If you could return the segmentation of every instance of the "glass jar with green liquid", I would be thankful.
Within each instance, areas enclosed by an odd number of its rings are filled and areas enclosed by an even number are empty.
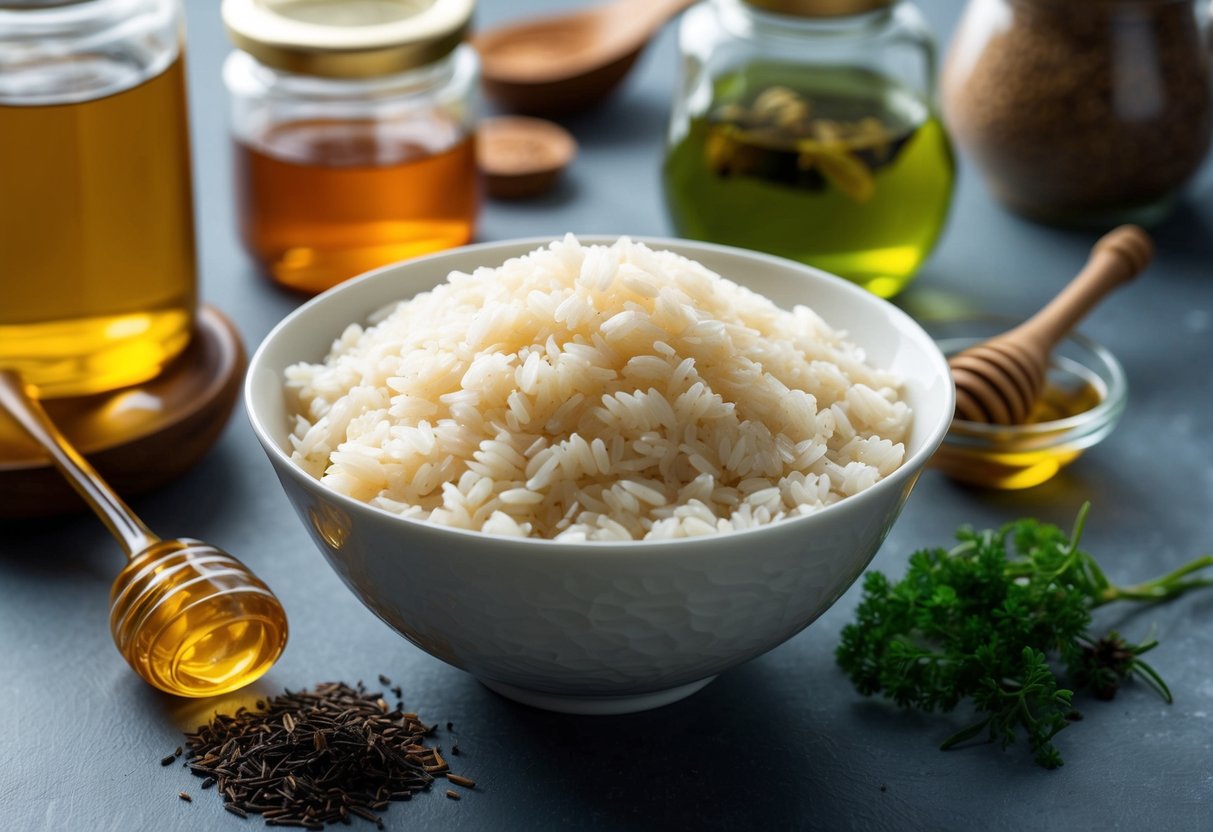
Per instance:
[[[684,75],[673,109],[663,175],[666,204],[679,235],[758,250],[800,261],[846,278],[885,298],[905,288],[933,248],[945,222],[953,188],[954,164],[950,144],[934,106],[935,49],[931,35],[916,6],[893,0],[707,0],[686,12],[679,32]]]

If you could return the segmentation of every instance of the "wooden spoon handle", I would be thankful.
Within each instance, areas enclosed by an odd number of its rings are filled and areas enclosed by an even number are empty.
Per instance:
[[[626,17],[632,26],[637,26],[648,32],[654,32],[668,21],[699,0],[617,0],[619,12],[626,12]]]
[[[1148,234],[1138,226],[1124,225],[1110,231],[1097,241],[1084,268],[1060,293],[1034,316],[1006,334],[1004,338],[1013,339],[1027,347],[1039,350],[1042,355],[1048,354],[1059,340],[1106,295],[1122,284],[1134,278],[1144,270],[1153,256],[1154,246]]]

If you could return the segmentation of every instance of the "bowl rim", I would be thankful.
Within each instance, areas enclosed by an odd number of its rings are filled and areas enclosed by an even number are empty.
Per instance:
[[[1069,441],[1074,430],[1097,428],[1116,418],[1126,405],[1128,394],[1128,380],[1122,365],[1110,350],[1092,338],[1072,329],[1061,341],[1071,341],[1087,350],[1106,368],[1108,377],[1106,394],[1096,406],[1065,418],[1023,425],[1000,425],[975,422],[956,417],[944,440],[947,445],[956,439],[988,442],[997,445],[1011,440],[1032,439],[1057,435],[1057,441]],[[924,318],[919,322],[937,344],[941,341],[930,332],[932,326],[961,325],[968,323],[991,323],[1008,329],[1021,323],[1023,319],[993,313],[983,314],[968,314],[951,317]],[[958,335],[941,340],[962,340],[972,338],[975,344],[990,336]],[[959,428],[963,433],[953,434],[952,428]]]
[[[567,234],[560,234],[479,242],[389,264],[344,281],[303,303],[280,320],[261,340],[248,363],[243,388],[244,409],[258,441],[278,470],[287,470],[308,488],[318,489],[329,499],[356,513],[367,512],[406,529],[417,528],[429,533],[452,534],[482,543],[533,545],[554,551],[566,548],[601,551],[619,547],[680,548],[748,538],[778,530],[792,530],[794,526],[824,522],[819,519],[901,486],[903,481],[920,473],[944,440],[956,405],[953,384],[941,385],[947,400],[941,410],[944,415],[929,430],[918,449],[904,460],[895,471],[864,490],[814,512],[732,532],[685,538],[574,541],[537,537],[516,537],[454,527],[402,516],[335,491],[307,473],[274,440],[255,406],[254,381],[272,343],[309,311],[328,302],[336,296],[402,267],[416,267],[458,254],[487,253],[502,249],[526,247],[528,252],[562,240]],[[946,358],[934,339],[917,320],[896,305],[832,273],[790,259],[738,247],[700,241],[647,235],[581,233],[574,235],[582,245],[609,245],[623,237],[655,249],[692,249],[765,262],[777,267],[805,272],[831,283],[862,302],[884,307],[888,313],[922,337],[927,356],[939,377],[951,380]]]

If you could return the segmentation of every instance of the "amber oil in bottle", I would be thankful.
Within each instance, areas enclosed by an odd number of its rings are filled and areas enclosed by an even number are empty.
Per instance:
[[[138,85],[91,100],[41,104],[14,103],[0,94],[0,366],[16,370],[44,396],[80,395],[113,389],[153,378],[188,343],[195,302],[195,255],[183,58],[178,54],[162,71]]]

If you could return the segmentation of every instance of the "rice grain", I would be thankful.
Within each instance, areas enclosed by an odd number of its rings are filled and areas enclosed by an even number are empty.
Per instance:
[[[896,376],[867,364],[863,352],[804,305],[789,311],[685,258],[622,238],[612,246],[583,246],[571,235],[527,255],[469,274],[453,273],[436,289],[390,306],[342,332],[323,363],[292,365],[284,376],[293,407],[292,458],[329,487],[403,516],[495,534],[582,540],[690,537],[732,531],[807,514],[870,487],[901,465],[912,416]]]

